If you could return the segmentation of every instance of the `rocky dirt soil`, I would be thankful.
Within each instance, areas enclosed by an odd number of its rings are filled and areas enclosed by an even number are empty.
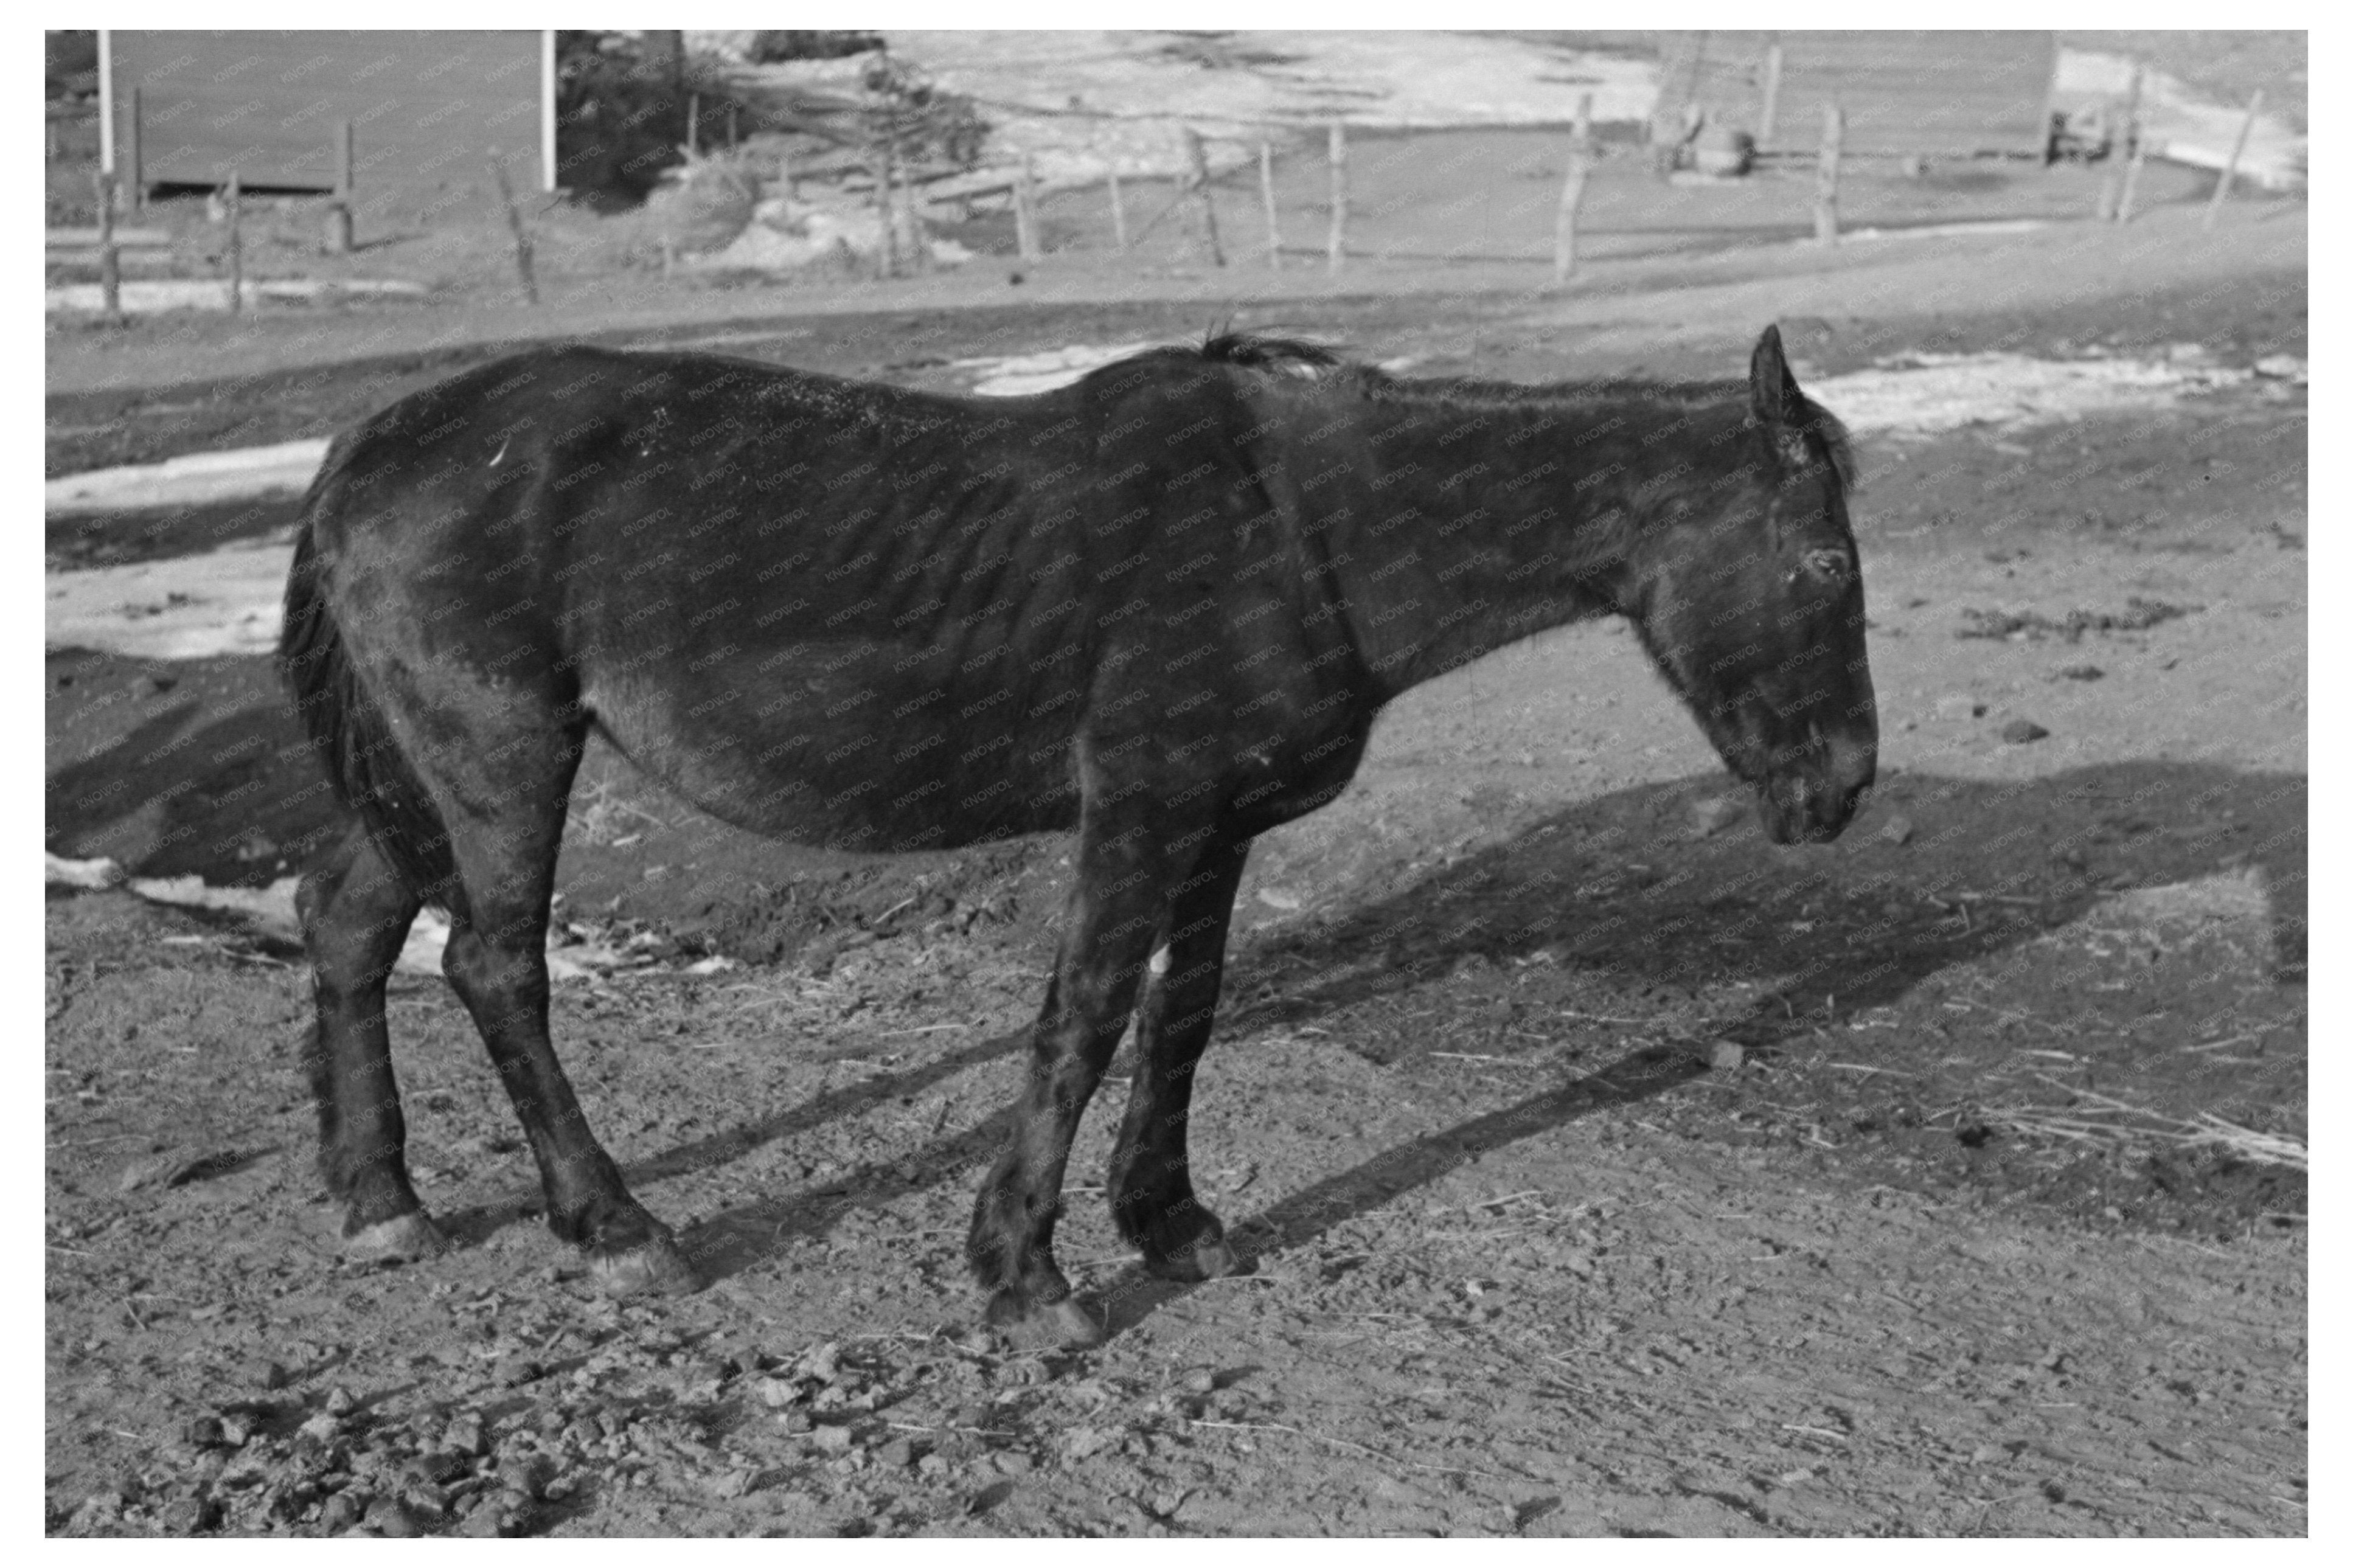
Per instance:
[[[1198,1183],[1257,1269],[1189,1289],[1145,1279],[1114,1237],[1098,1190],[1115,1104],[1083,1129],[1060,1251],[1114,1331],[1099,1352],[1017,1355],[977,1331],[961,1238],[1040,987],[1066,873],[1059,840],[877,863],[782,852],[693,816],[600,754],[581,787],[563,892],[576,939],[630,957],[557,991],[556,1034],[599,1133],[712,1280],[694,1297],[614,1305],[538,1223],[531,1163],[469,1021],[438,979],[397,977],[390,1002],[421,1193],[460,1246],[430,1266],[365,1271],[336,1262],[295,1055],[306,1007],[299,953],[242,924],[110,891],[50,897],[46,962],[46,1525],[64,1534],[2301,1534],[2306,1528],[2306,416],[2301,395],[2224,395],[2170,412],[1866,444],[1859,512],[1883,731],[1881,788],[1837,845],[1780,851],[1733,805],[1708,748],[1616,627],[1555,632],[1408,695],[1385,720],[1357,786],[1332,809],[1262,841],[1243,889],[1226,1005],[1193,1120]],[[286,875],[320,820],[318,788],[261,660],[149,664],[63,649],[47,662],[49,847],[257,887]],[[2232,283],[2063,306],[1939,295],[1936,311],[1793,324],[1795,350],[1827,369],[1900,350],[2187,341],[2230,363],[2305,351],[2301,277],[2251,269]],[[1535,377],[1592,368],[1492,302],[1418,302],[1335,319],[1363,348]],[[1746,296],[1643,353],[1651,373],[1720,372],[1754,331]]]

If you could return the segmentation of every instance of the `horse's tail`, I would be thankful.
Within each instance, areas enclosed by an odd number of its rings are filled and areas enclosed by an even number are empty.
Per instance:
[[[349,456],[346,440],[336,441],[307,494],[289,580],[278,659],[311,745],[337,799],[361,818],[375,846],[414,892],[460,914],[462,895],[446,827],[425,785],[402,750],[347,653],[343,628],[331,604],[314,541],[314,524]]]

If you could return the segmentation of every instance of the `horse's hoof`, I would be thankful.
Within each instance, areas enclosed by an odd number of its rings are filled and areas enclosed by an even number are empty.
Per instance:
[[[1071,1295],[1045,1304],[1025,1305],[1019,1296],[1010,1291],[999,1293],[991,1302],[987,1317],[991,1327],[1016,1351],[1093,1348],[1103,1343],[1107,1335],[1101,1322]]]
[[[685,1294],[699,1289],[702,1283],[689,1261],[670,1238],[659,1237],[622,1253],[591,1258],[591,1271],[602,1293],[616,1299],[649,1294]]]
[[[1179,1283],[1193,1283],[1251,1272],[1255,1260],[1242,1258],[1223,1237],[1206,1238],[1190,1248],[1162,1258],[1146,1259],[1146,1271],[1156,1278]]]
[[[424,1212],[414,1211],[366,1226],[343,1238],[342,1252],[349,1261],[364,1264],[404,1263],[437,1256],[448,1249],[447,1240]]]

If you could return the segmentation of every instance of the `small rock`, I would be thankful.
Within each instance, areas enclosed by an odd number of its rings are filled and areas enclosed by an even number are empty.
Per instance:
[[[501,1387],[515,1387],[536,1381],[544,1375],[544,1368],[535,1360],[522,1355],[509,1355],[499,1358],[494,1368],[494,1376]]]
[[[800,1402],[805,1393],[797,1380],[781,1377],[765,1377],[754,1384],[754,1393],[762,1405],[772,1409],[781,1409]]]
[[[1218,1386],[1217,1375],[1211,1368],[1203,1367],[1191,1370],[1185,1375],[1183,1385],[1188,1392],[1202,1394],[1213,1393]]]
[[[828,1384],[836,1382],[839,1376],[839,1359],[840,1347],[837,1342],[827,1342],[809,1352],[804,1359],[804,1373]]]
[[[2306,384],[2308,378],[2307,362],[2295,356],[2282,353],[2264,356],[2255,361],[2253,368],[2257,374],[2268,378],[2284,380],[2299,384]]]
[[[1071,1462],[1082,1461],[1112,1446],[1115,1439],[1114,1435],[1097,1427],[1079,1426],[1071,1430],[1064,1437],[1062,1447],[1065,1458]]]
[[[339,1418],[323,1411],[306,1419],[298,1429],[298,1436],[322,1447],[331,1444],[341,1433],[342,1424]]]
[[[1261,903],[1275,910],[1288,911],[1298,910],[1302,905],[1302,900],[1297,893],[1284,889],[1269,887],[1258,889],[1255,896]]]
[[[327,1414],[339,1417],[349,1416],[357,1406],[357,1401],[348,1389],[339,1384],[329,1390],[322,1405]]]
[[[469,1411],[460,1414],[451,1420],[442,1435],[441,1442],[445,1447],[472,1458],[479,1458],[488,1452],[487,1439],[480,1413]]]
[[[916,1456],[911,1440],[903,1436],[895,1437],[881,1446],[875,1452],[875,1458],[881,1464],[895,1468],[904,1468],[913,1463]]]
[[[1726,794],[1708,796],[1694,802],[1691,808],[1692,826],[1697,837],[1707,837],[1733,825],[1743,814],[1745,802],[1738,795]]]
[[[822,1453],[838,1455],[847,1452],[852,1445],[853,1437],[850,1430],[848,1426],[829,1425],[814,1428],[808,1435],[809,1444]]]
[[[186,1422],[182,1428],[182,1440],[196,1447],[213,1447],[226,1445],[222,1420],[218,1416],[207,1415],[195,1417]]]
[[[1906,816],[1899,813],[1890,816],[1883,824],[1878,836],[1882,840],[1894,846],[1902,846],[1911,839],[1915,832],[1915,823]]]
[[[2061,678],[2084,682],[2095,681],[2104,678],[2105,672],[2099,666],[2089,664],[2066,667],[2058,672]]]
[[[421,1533],[420,1527],[409,1510],[400,1501],[388,1498],[378,1498],[370,1503],[362,1518],[364,1525],[387,1538],[412,1538]]]
[[[229,1412],[223,1415],[219,1419],[221,1441],[224,1446],[231,1447],[242,1447],[252,1436],[254,1426],[252,1415],[243,1412]]]
[[[745,1496],[756,1489],[760,1478],[757,1471],[747,1468],[739,1468],[712,1478],[707,1483],[711,1494],[721,1500],[731,1500]]]
[[[501,1507],[487,1503],[473,1510],[460,1523],[455,1533],[460,1537],[480,1539],[497,1539],[512,1533],[509,1516]]]
[[[444,1447],[428,1451],[417,1462],[418,1471],[430,1482],[446,1485],[464,1478],[470,1473],[473,1465],[470,1456],[455,1449]]]
[[[926,1454],[918,1460],[915,1467],[919,1474],[928,1479],[935,1479],[948,1471],[952,1467],[948,1460],[937,1454]]]
[[[1010,1477],[1027,1475],[1034,1468],[1034,1461],[1030,1456],[1018,1450],[1008,1449],[997,1453],[993,1457],[996,1467],[1001,1473]]]
[[[776,1419],[784,1431],[789,1435],[807,1435],[814,1429],[814,1422],[807,1413],[797,1409],[785,1411]]]
[[[2045,738],[2051,733],[2048,730],[2031,721],[2021,718],[2010,721],[2001,727],[2000,733],[2001,740],[2010,744],[2027,744]]]
[[[1745,1061],[1745,1048],[1737,1042],[1727,1040],[1718,1040],[1710,1045],[1708,1061],[1712,1069],[1721,1071],[1737,1070]]]

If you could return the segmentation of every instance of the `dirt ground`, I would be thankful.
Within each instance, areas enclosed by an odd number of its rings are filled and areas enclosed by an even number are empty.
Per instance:
[[[391,1005],[420,1191],[460,1247],[432,1265],[372,1272],[336,1262],[295,1055],[306,1005],[298,953],[227,921],[107,891],[47,902],[46,1523],[52,1533],[2300,1535],[2306,1530],[2306,1194],[2301,1165],[2261,1158],[2261,1138],[2306,1139],[2306,413],[2301,395],[2211,397],[2170,413],[1865,444],[1858,513],[1884,739],[1875,798],[1835,846],[1778,850],[1724,796],[1721,768],[1617,626],[1548,633],[1406,696],[1386,716],[1356,786],[1331,809],[1261,840],[1243,889],[1227,999],[1193,1119],[1198,1179],[1257,1271],[1187,1289],[1142,1277],[1098,1201],[1113,1114],[1084,1127],[1060,1253],[1114,1330],[1100,1352],[1014,1355],[976,1331],[961,1238],[1041,983],[1067,868],[1059,839],[884,861],[784,851],[696,816],[597,753],[581,785],[560,906],[575,932],[642,962],[557,992],[556,1035],[599,1133],[712,1280],[694,1297],[613,1305],[539,1224],[528,1155],[463,1010],[438,979],[396,978]],[[1403,288],[1245,303],[1240,322],[1332,331],[1370,355],[1513,376],[1727,374],[1776,314],[1810,374],[1904,351],[2196,343],[2229,363],[2306,351],[2301,217],[2262,228],[2238,248],[2086,252],[2071,234],[1989,268],[1981,251],[1804,268],[1723,258],[1578,305],[1527,290]],[[47,659],[48,847],[248,886],[286,876],[322,821],[319,790],[262,660],[155,664],[62,649]],[[134,375],[90,337],[58,341],[49,442],[67,467],[315,431],[482,352],[461,345],[311,358],[209,379],[130,328]],[[733,328],[745,352],[922,384],[954,354],[1199,331],[1192,297],[1010,307],[988,299]],[[132,558],[285,521],[285,518],[51,524],[52,564]]]

